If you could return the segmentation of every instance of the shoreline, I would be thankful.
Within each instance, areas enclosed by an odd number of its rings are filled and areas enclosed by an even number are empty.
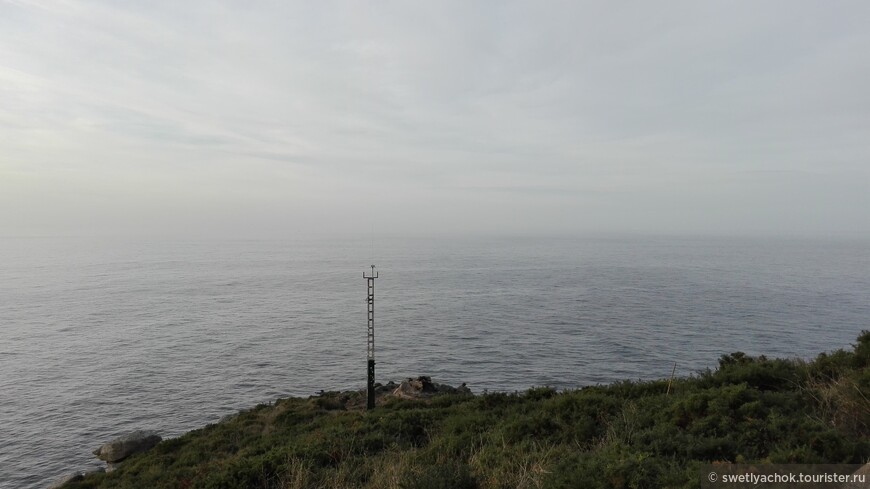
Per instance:
[[[442,393],[415,400],[383,394],[376,409],[365,412],[363,391],[325,392],[306,398],[288,398],[246,409],[226,419],[162,442],[147,452],[130,457],[110,474],[92,474],[63,488],[188,487],[422,487],[425,481],[450,481],[451,487],[531,487],[535,484],[596,487],[601,476],[662,486],[689,483],[705,463],[767,464],[806,463],[864,464],[870,457],[870,393],[862,378],[870,378],[870,333],[864,331],[852,351],[843,350],[819,354],[813,361],[752,357],[738,352],[720,357],[718,368],[694,376],[650,381],[625,381],[561,391],[543,386],[516,393]]]

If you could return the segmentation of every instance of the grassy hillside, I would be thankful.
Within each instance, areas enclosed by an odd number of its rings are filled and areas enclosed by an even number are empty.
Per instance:
[[[519,394],[445,395],[426,402],[392,399],[370,413],[358,409],[358,393],[330,393],[307,399],[284,399],[246,411],[231,419],[163,442],[147,453],[132,457],[113,473],[92,475],[68,488],[368,488],[699,487],[699,465],[713,461],[791,463],[864,463],[870,455],[870,332],[863,332],[853,350],[822,354],[811,362],[750,357],[737,353],[721,357],[718,369],[675,381],[667,396],[667,380],[648,382],[624,382],[563,392],[538,387]]]

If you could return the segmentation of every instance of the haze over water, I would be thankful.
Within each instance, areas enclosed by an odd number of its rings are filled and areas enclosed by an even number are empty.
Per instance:
[[[100,465],[89,452],[103,442],[129,429],[153,429],[172,437],[256,404],[291,395],[308,396],[319,390],[363,388],[365,376],[365,283],[361,275],[373,258],[381,275],[376,284],[376,340],[379,382],[426,374],[443,383],[467,383],[475,392],[523,390],[538,385],[572,388],[627,379],[667,378],[675,361],[679,376],[714,367],[719,355],[735,351],[774,356],[808,358],[822,351],[848,347],[862,329],[870,329],[870,243],[858,241],[680,238],[537,238],[415,239],[379,237],[373,248],[368,240],[176,241],[97,240],[86,238],[9,238],[0,240],[0,402],[0,487],[38,488],[67,471]]]

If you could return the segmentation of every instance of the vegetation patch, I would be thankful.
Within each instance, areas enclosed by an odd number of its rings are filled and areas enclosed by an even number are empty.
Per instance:
[[[560,392],[542,386],[522,393],[448,394],[425,400],[388,399],[371,412],[362,410],[358,393],[327,393],[306,399],[283,399],[245,411],[227,420],[161,443],[149,452],[133,456],[112,473],[90,474],[83,480],[69,483],[66,488],[254,488],[277,489],[314,488],[623,488],[700,487],[699,467],[707,463],[809,463],[860,464],[870,459],[870,331],[861,333],[853,350],[822,354],[810,362],[752,357],[739,353],[722,356],[717,369],[674,381],[668,394],[668,381],[624,382]]]

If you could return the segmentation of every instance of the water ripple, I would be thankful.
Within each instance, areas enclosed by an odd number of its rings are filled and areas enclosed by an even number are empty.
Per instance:
[[[38,488],[67,471],[99,466],[89,450],[124,431],[147,428],[172,437],[252,405],[288,395],[308,396],[322,389],[350,389],[364,386],[365,326],[361,264],[369,263],[369,244],[357,242],[270,242],[96,243],[83,240],[34,240],[29,243],[0,241],[0,287],[5,299],[0,306],[0,430],[5,444],[0,449],[0,487]],[[466,382],[476,391],[515,391],[538,385],[569,388],[624,379],[667,378],[675,361],[682,376],[714,366],[718,355],[738,351],[796,358],[850,345],[861,329],[870,329],[870,247],[866,243],[760,242],[733,240],[527,240],[392,240],[383,244],[377,304],[379,381],[427,373],[449,384]]]

